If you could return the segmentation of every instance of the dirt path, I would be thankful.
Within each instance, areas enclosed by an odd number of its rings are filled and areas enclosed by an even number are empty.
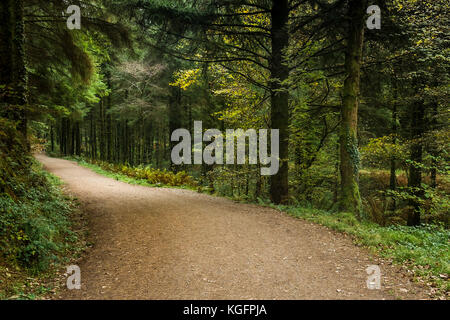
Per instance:
[[[66,189],[80,200],[86,213],[91,234],[95,243],[80,263],[82,282],[82,290],[64,290],[59,298],[68,299],[393,299],[400,296],[404,298],[422,298],[423,294],[397,269],[388,264],[373,260],[363,249],[357,247],[344,235],[334,233],[323,227],[290,217],[278,211],[253,205],[240,204],[224,199],[179,189],[152,188],[127,184],[97,174],[72,162],[40,155],[36,156],[49,171],[58,176],[66,183]],[[368,290],[366,286],[366,267],[371,264],[379,264],[382,272],[382,290]]]

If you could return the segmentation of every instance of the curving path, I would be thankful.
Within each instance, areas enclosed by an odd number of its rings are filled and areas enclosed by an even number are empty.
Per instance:
[[[58,297],[62,299],[372,299],[423,298],[423,293],[412,284],[404,274],[386,262],[376,261],[363,249],[355,246],[349,238],[323,227],[299,219],[295,219],[275,210],[254,205],[240,204],[229,200],[179,189],[152,188],[127,184],[95,173],[70,161],[36,155],[47,170],[60,177],[65,183],[65,190],[78,198],[85,213],[94,246],[86,254],[80,263],[82,282],[82,290],[62,290]],[[382,290],[367,290],[365,268],[371,264],[380,264],[382,275]]]

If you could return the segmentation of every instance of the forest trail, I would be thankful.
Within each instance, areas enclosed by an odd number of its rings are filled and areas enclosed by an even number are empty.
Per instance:
[[[355,246],[348,237],[338,234],[318,225],[294,218],[275,210],[254,205],[236,203],[230,200],[179,189],[153,188],[127,184],[97,174],[70,161],[36,155],[37,159],[44,164],[44,168],[63,179],[66,191],[78,198],[87,218],[91,236],[94,245],[80,262],[82,290],[62,290],[56,298],[63,299],[369,299],[424,298],[422,290],[413,285],[403,273],[388,263],[376,261],[363,249]],[[379,263],[382,274],[382,290],[370,290],[366,288],[366,266]]]

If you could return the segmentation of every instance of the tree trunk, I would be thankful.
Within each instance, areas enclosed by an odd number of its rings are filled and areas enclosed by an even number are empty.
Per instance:
[[[340,151],[339,144],[336,144],[336,159],[335,166],[334,171],[335,169],[334,180],[333,200],[333,204],[331,205],[330,210],[337,202],[338,204],[339,185],[339,172],[340,164],[339,157]]]
[[[81,147],[82,141],[80,127],[80,123],[81,122],[77,121],[75,123],[75,153],[77,156],[81,156]]]
[[[111,96],[112,93],[108,93],[110,94],[106,97],[106,120],[107,150],[107,160],[108,162],[112,162],[113,158],[113,142],[112,121],[112,117],[109,111],[110,111],[111,107],[112,107]],[[109,90],[112,90],[111,78],[111,74],[109,70],[106,73],[106,80],[107,86]]]
[[[340,164],[341,184],[340,207],[340,211],[352,212],[359,217],[361,210],[361,201],[358,182],[359,178],[359,156],[357,136],[357,126],[358,100],[360,80],[360,72],[364,34],[364,15],[366,10],[365,1],[359,0],[351,0],[349,4],[349,27],[345,60],[345,64],[346,78],[344,84],[341,114],[340,143]]]
[[[418,101],[413,105],[413,109],[411,115],[411,125],[410,129],[412,142],[410,149],[410,159],[412,162],[409,167],[408,187],[411,189],[411,195],[415,197],[409,201],[412,210],[408,212],[407,225],[410,226],[415,226],[420,224],[420,200],[423,196],[423,192],[421,184],[422,182],[422,169],[420,165],[422,161],[423,150],[421,137],[423,137],[424,125],[424,108],[423,101]]]
[[[17,122],[17,128],[22,134],[25,142],[27,135],[27,120],[26,116],[27,92],[27,76],[25,64],[24,35],[23,4],[23,0],[2,0],[0,3],[0,36],[1,40],[0,45],[0,103],[4,103],[7,107],[7,110],[0,110],[0,114],[4,115],[9,119]]]
[[[437,188],[437,168],[438,164],[437,157],[439,156],[438,147],[436,141],[431,141],[431,145],[430,150],[429,152],[432,157],[432,165],[430,175],[431,184],[429,185],[433,188]],[[431,125],[431,129],[434,130],[438,130],[438,102],[434,100],[433,105],[432,114]]]
[[[89,151],[90,149],[89,155],[91,159],[94,159],[94,146],[93,135],[94,137],[93,130],[94,130],[93,123],[93,111],[91,110],[89,118],[90,118],[90,123],[89,138],[90,146]]]
[[[51,146],[51,152],[54,152],[54,132],[53,125],[50,126],[50,130]]]
[[[107,149],[106,141],[105,120],[105,99],[101,97],[99,104],[99,142],[100,160],[104,161],[105,159],[106,161],[106,147]]]
[[[270,67],[271,73],[271,128],[275,129],[279,129],[279,151],[280,165],[278,173],[271,176],[270,191],[271,200],[277,204],[284,202],[288,199],[288,154],[289,134],[288,129],[289,121],[288,98],[288,92],[283,83],[288,77],[289,70],[283,55],[284,51],[287,47],[289,38],[287,24],[289,11],[288,0],[277,0],[272,2],[273,6],[271,12],[272,27],[271,28],[272,54]]]
[[[66,151],[65,150],[66,145],[65,138],[66,138],[65,133],[65,118],[61,118],[60,121],[59,139],[60,141],[60,153],[61,155],[65,155]]]
[[[392,115],[392,124],[393,142],[394,146],[397,142],[397,97],[398,97],[396,84],[395,86],[394,84],[394,99]],[[394,156],[391,158],[390,169],[390,190],[395,191],[397,187],[396,170],[396,160]],[[392,210],[396,211],[396,203],[395,198],[393,198],[392,205]]]

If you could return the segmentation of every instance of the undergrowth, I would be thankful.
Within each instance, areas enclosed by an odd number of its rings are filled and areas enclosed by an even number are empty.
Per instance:
[[[66,159],[75,161],[82,166],[89,168],[98,173],[124,182],[155,187],[175,187],[191,189],[195,189],[200,187],[193,177],[189,176],[186,172],[182,171],[175,173],[166,170],[162,170],[149,167],[132,167],[125,165],[119,165],[97,160],[92,160],[79,157],[66,157]]]
[[[52,175],[42,170],[40,165],[33,159],[27,177],[31,181],[29,185],[18,183],[8,182],[14,192],[14,196],[4,192],[0,196],[0,246],[1,250],[0,267],[0,299],[34,299],[52,290],[47,285],[47,280],[51,281],[57,269],[80,255],[83,248],[80,242],[79,232],[73,230],[72,216],[74,209],[71,199],[64,197],[59,188],[60,181]]]
[[[73,202],[63,195],[59,187],[60,183],[58,179],[42,169],[40,164],[26,151],[27,147],[15,127],[15,123],[0,117],[0,258],[0,299],[35,299],[51,290],[48,284],[54,279],[55,271],[65,263],[79,255],[83,248],[80,242],[79,232],[73,229],[73,216],[75,212]]]

